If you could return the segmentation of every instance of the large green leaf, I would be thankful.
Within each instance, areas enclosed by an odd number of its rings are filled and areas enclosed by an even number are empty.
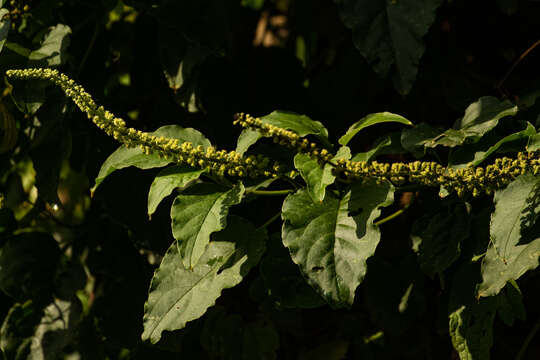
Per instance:
[[[332,173],[333,166],[329,164],[320,165],[317,159],[314,159],[303,153],[298,153],[294,158],[294,165],[299,171],[307,186],[307,190],[314,201],[322,202],[325,196],[326,187],[335,181],[335,177]],[[333,157],[332,161],[340,159],[350,159],[351,155],[349,147],[343,146],[338,150],[337,154]]]
[[[187,165],[178,165],[176,166],[169,167],[163,170],[156,176],[151,185],[148,195],[148,215],[151,216],[155,211],[162,200],[173,192],[173,190],[177,188],[182,190],[192,182],[199,178],[199,177],[204,171],[204,170],[191,167]]]
[[[363,129],[367,127],[381,123],[386,123],[390,122],[401,123],[407,125],[414,125],[410,121],[403,117],[399,115],[388,112],[382,112],[380,113],[376,113],[370,114],[364,117],[360,120],[352,125],[343,136],[339,139],[339,143],[343,145],[347,145],[350,140],[359,132]]]
[[[376,72],[385,77],[394,65],[393,79],[396,89],[403,94],[407,94],[410,90],[416,77],[419,62],[424,52],[424,43],[422,39],[435,19],[435,11],[441,4],[443,0],[400,1],[379,0],[334,0],[338,5],[344,24],[352,30],[354,43],[356,47],[372,66]]]
[[[419,262],[422,270],[431,277],[446,270],[459,256],[461,242],[468,238],[470,225],[467,211],[464,204],[459,203],[454,206],[449,206],[445,207],[440,211],[427,214],[416,221],[411,230],[411,237],[415,245],[418,249]]]
[[[322,203],[313,202],[306,190],[301,190],[287,197],[282,207],[282,218],[285,220],[282,231],[283,244],[288,248],[294,262],[299,265],[302,272],[309,282],[329,304],[336,308],[350,306],[353,302],[356,289],[366,274],[366,260],[373,254],[380,239],[380,230],[372,223],[380,214],[380,207],[390,205],[393,200],[393,187],[388,184],[356,184],[340,198],[328,194]]]
[[[58,25],[51,27],[49,31],[44,38],[41,44],[41,47],[31,52],[29,56],[29,61],[28,65],[32,67],[45,67],[58,66],[64,64],[66,60],[66,50],[70,43],[69,38],[71,31],[70,27],[59,23]]]
[[[506,189],[494,192],[495,210],[491,218],[490,231],[491,243],[483,260],[482,267],[482,276],[483,280],[478,289],[478,296],[483,297],[496,295],[505,285],[507,281],[516,280],[527,271],[537,267],[540,254],[540,223],[538,219],[540,215],[540,178],[529,174],[518,177]]]
[[[498,124],[499,120],[507,116],[514,116],[519,109],[509,101],[500,101],[496,98],[487,96],[481,98],[467,107],[463,118],[457,120],[452,129],[449,129],[445,131],[434,128],[426,124],[421,124],[411,129],[405,129],[402,133],[402,144],[404,148],[412,152],[415,156],[420,157],[424,154],[426,148],[433,148],[437,146],[455,147],[468,143],[474,143],[481,139],[486,133],[494,128]]]
[[[242,183],[230,189],[223,186],[203,183],[195,185],[177,196],[171,208],[172,229],[173,235],[178,242],[179,252],[184,264],[186,268],[193,268],[203,254],[213,232],[220,231],[226,227],[226,220],[229,207],[236,204],[240,203],[245,190]]]
[[[328,140],[328,132],[322,123],[313,120],[306,116],[288,112],[279,111],[275,111],[267,115],[260,118],[262,122],[295,132],[300,136],[315,135],[324,145],[329,147],[331,146]],[[238,138],[236,151],[242,154],[245,152],[262,137],[258,132],[250,129],[245,129]]]
[[[459,148],[450,158],[451,167],[458,168],[469,166],[477,166],[498,150],[505,144],[514,141],[522,139],[529,139],[535,135],[536,131],[533,125],[528,122],[524,130],[506,136],[487,148],[488,149],[471,149],[466,146]],[[477,145],[474,144],[470,146]]]
[[[141,148],[129,148],[124,145],[122,145],[108,157],[101,167],[98,175],[95,180],[95,184],[91,191],[94,192],[107,176],[116,170],[132,166],[142,169],[146,169],[158,167],[163,167],[172,161],[161,158],[156,154],[144,154]],[[157,136],[166,137],[180,140],[180,143],[187,142],[191,142],[195,146],[201,145],[206,148],[210,146],[210,142],[199,131],[189,128],[185,128],[175,125],[169,125],[162,127],[151,133]]]
[[[153,277],[149,292],[149,297],[145,305],[143,340],[149,340],[154,344],[160,340],[162,332],[166,330],[171,331],[181,329],[190,321],[197,319],[204,314],[209,307],[214,305],[222,290],[236,286],[253,266],[257,264],[265,249],[266,232],[255,229],[253,225],[241,218],[231,217],[229,221],[229,226],[222,232],[215,234],[213,241],[209,243],[196,266],[192,269],[184,267],[178,248],[174,242],[170,247]]]

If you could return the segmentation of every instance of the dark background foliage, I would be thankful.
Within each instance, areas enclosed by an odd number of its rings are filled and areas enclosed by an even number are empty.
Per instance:
[[[7,358],[25,358],[24,341],[32,337],[44,307],[53,299],[67,301],[83,315],[60,341],[51,334],[49,358],[112,359],[273,359],[457,359],[448,334],[449,279],[459,279],[457,265],[433,277],[426,276],[410,245],[409,233],[425,213],[459,216],[458,204],[436,200],[436,192],[424,190],[405,214],[382,227],[382,239],[375,256],[368,261],[368,273],[351,310],[332,310],[312,294],[279,241],[270,240],[262,263],[237,287],[224,291],[215,308],[182,330],[166,334],[157,346],[141,342],[143,308],[152,274],[172,240],[169,211],[173,198],[167,198],[149,220],[146,214],[147,191],[157,171],[128,168],[110,175],[90,199],[90,188],[103,162],[119,145],[104,134],[51,87],[43,87],[44,96],[35,93],[40,84],[25,85],[14,81],[13,98],[20,104],[38,104],[38,110],[21,113],[7,96],[2,101],[18,123],[18,150],[0,154],[1,191],[6,195],[6,208],[0,210],[3,249],[0,258],[0,279],[11,259],[18,258],[15,283],[1,278],[0,317],[10,319],[4,323],[0,341]],[[529,0],[472,1],[458,0],[442,2],[424,39],[425,52],[419,61],[416,79],[406,91],[393,84],[394,65],[387,77],[377,73],[355,46],[353,33],[341,19],[343,1],[319,0],[181,0],[68,1],[32,0],[26,17],[15,20],[7,42],[35,50],[49,27],[64,24],[72,29],[64,44],[60,69],[85,87],[101,105],[127,121],[128,126],[150,132],[167,123],[196,128],[221,147],[233,150],[239,130],[231,125],[234,113],[243,112],[261,116],[277,109],[302,113],[325,124],[334,142],[353,122],[370,113],[390,110],[414,122],[449,128],[467,106],[484,95],[506,98],[525,108],[518,118],[537,125],[540,49],[533,50],[506,76],[515,60],[540,39],[540,2]],[[539,317],[539,275],[531,272],[519,280],[527,316],[509,326],[499,318],[495,319],[492,359],[513,358]],[[281,209],[281,199],[265,198],[230,209],[259,226]],[[352,146],[355,152],[369,150],[380,136],[402,128],[397,124],[385,124],[366,130]],[[0,71],[32,65],[14,45],[5,45],[0,58]],[[273,288],[271,272],[290,279],[289,288]],[[525,359],[540,358],[539,341],[530,343]],[[396,193],[396,203],[382,213],[387,216],[408,200]],[[487,229],[489,214],[478,211],[473,219]],[[474,209],[491,209],[489,200],[472,200]],[[7,9],[22,8],[25,2],[5,3]],[[281,231],[279,221],[268,228],[270,234]],[[272,152],[264,141],[257,145],[258,151]],[[444,150],[427,156],[444,161]],[[414,160],[413,155],[396,155],[401,160]],[[462,224],[473,232],[476,224]]]

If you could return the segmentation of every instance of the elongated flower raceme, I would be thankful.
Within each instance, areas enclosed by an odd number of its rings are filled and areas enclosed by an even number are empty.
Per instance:
[[[528,172],[537,175],[540,171],[539,152],[519,152],[516,159],[503,157],[495,160],[494,164],[484,167],[470,167],[459,169],[448,168],[434,162],[386,163],[360,161],[338,160],[334,163],[330,162],[333,157],[326,149],[320,149],[315,143],[311,143],[306,139],[301,139],[296,133],[265,123],[260,119],[244,114],[236,114],[235,124],[257,131],[265,137],[272,137],[276,143],[287,146],[318,160],[320,164],[329,163],[334,166],[334,173],[350,181],[359,181],[367,179],[374,179],[378,181],[389,181],[397,185],[408,183],[414,183],[429,186],[442,186],[449,190],[456,191],[460,196],[467,193],[477,196],[483,193],[490,193],[505,186],[518,176]]]
[[[9,77],[24,80],[36,79],[47,80],[60,87],[63,91],[95,124],[109,135],[129,147],[140,147],[146,154],[153,153],[179,163],[184,163],[201,168],[207,168],[212,172],[220,176],[227,175],[241,177],[274,177],[280,175],[278,163],[271,164],[269,159],[262,156],[251,156],[245,157],[234,151],[219,150],[209,147],[205,149],[201,146],[194,146],[189,142],[180,143],[178,139],[160,137],[142,131],[127,127],[125,121],[106,110],[102,106],[98,107],[92,97],[83,88],[65,75],[53,69],[35,68],[37,69],[9,70],[5,73]]]

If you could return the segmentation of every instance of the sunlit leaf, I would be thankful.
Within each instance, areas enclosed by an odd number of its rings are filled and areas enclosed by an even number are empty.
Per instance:
[[[233,205],[240,203],[244,192],[244,187],[240,184],[230,189],[219,185],[209,184],[197,184],[178,195],[174,201],[171,209],[172,229],[173,235],[178,242],[179,252],[186,268],[191,268],[195,266],[204,252],[207,245],[210,240],[210,235],[214,232],[222,230],[226,227],[226,220],[229,208]]]
[[[505,188],[494,193],[495,210],[491,218],[490,230],[491,242],[482,263],[482,282],[479,286],[478,296],[483,297],[496,295],[505,285],[507,281],[516,280],[529,270],[535,269],[539,264],[538,259],[540,255],[540,207],[540,181],[538,177],[528,174],[519,177]]]
[[[365,128],[378,124],[383,123],[387,123],[391,122],[404,124],[407,125],[414,125],[410,121],[403,117],[399,115],[388,112],[378,113],[370,114],[364,117],[360,120],[352,125],[343,136],[339,140],[340,145],[347,145],[352,138],[359,132]]]
[[[196,266],[191,269],[184,267],[177,245],[173,243],[170,247],[153,277],[149,292],[149,297],[145,305],[143,340],[149,340],[153,343],[157,343],[160,339],[163,331],[171,331],[181,329],[189,322],[202,316],[221,294],[223,289],[230,288],[240,283],[249,270],[258,263],[265,249],[266,232],[262,231],[257,231],[253,225],[243,219],[232,217],[229,221],[229,226],[223,231],[215,235],[213,240],[208,245]]]
[[[283,243],[289,249],[293,261],[297,264],[308,281],[330,305],[336,308],[352,306],[356,288],[364,278],[366,271],[366,260],[372,256],[380,239],[380,231],[372,222],[380,215],[380,207],[390,205],[393,200],[393,187],[387,184],[356,184],[340,198],[328,194],[322,203],[313,202],[307,191],[301,190],[287,197],[282,207],[282,217],[285,221],[282,230]]]
[[[108,157],[101,167],[98,175],[95,180],[95,184],[91,191],[94,192],[107,176],[116,170],[132,166],[142,169],[146,169],[158,167],[162,167],[169,164],[172,161],[161,158],[156,154],[144,154],[141,148],[129,148],[124,145],[122,145]],[[181,143],[186,142],[190,142],[195,146],[201,145],[205,148],[210,146],[210,142],[197,130],[189,128],[185,128],[175,125],[168,125],[160,128],[151,134],[158,136],[178,139]]]

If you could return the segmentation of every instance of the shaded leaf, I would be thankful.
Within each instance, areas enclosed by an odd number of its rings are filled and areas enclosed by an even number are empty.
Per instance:
[[[540,181],[538,177],[528,174],[519,177],[503,190],[496,191],[494,199],[495,210],[491,217],[490,232],[491,242],[482,263],[482,282],[479,286],[478,297],[495,296],[505,285],[507,281],[516,280],[527,271],[537,267],[540,254],[540,224],[538,220],[540,213]]]
[[[481,98],[467,107],[464,117],[456,121],[453,128],[445,131],[434,128],[426,124],[421,124],[411,129],[405,129],[402,133],[402,144],[404,148],[410,151],[417,157],[421,157],[425,152],[425,147],[433,148],[439,145],[449,147],[461,146],[465,143],[473,143],[478,141],[485,134],[492,129],[498,124],[499,120],[507,116],[514,116],[519,109],[509,101],[500,101],[496,98],[487,96]]]
[[[496,152],[500,147],[506,143],[522,139],[528,139],[532,137],[537,133],[533,125],[527,122],[527,127],[523,130],[504,137],[488,148],[482,151],[471,150],[469,147],[460,147],[450,158],[450,163],[452,167],[457,168],[469,166],[476,166],[480,164],[492,154]]]
[[[381,112],[367,115],[357,122],[352,125],[343,136],[339,140],[340,145],[347,145],[350,140],[359,132],[363,129],[367,127],[381,123],[386,123],[390,122],[401,123],[407,125],[414,125],[410,121],[403,117],[399,115],[388,112]]]
[[[490,350],[493,343],[493,323],[497,309],[498,299],[494,297],[479,300],[475,299],[475,283],[473,280],[478,276],[478,266],[474,263],[468,263],[462,265],[453,277],[449,303],[449,331],[453,346],[458,353],[461,360],[489,360]]]
[[[280,233],[270,238],[267,254],[261,262],[260,267],[260,271],[271,298],[281,308],[312,308],[321,306],[325,304],[324,300],[316,293],[312,287],[307,284],[298,267],[292,261],[288,251],[282,244]]]
[[[497,312],[502,321],[508,326],[513,326],[515,319],[518,319],[525,322],[526,316],[525,308],[523,302],[523,297],[521,292],[517,285],[514,281],[509,281],[506,285],[501,293],[497,297],[499,301]]]
[[[321,295],[325,300],[335,308],[350,306],[353,302],[356,288],[364,278],[366,271],[366,260],[373,255],[380,238],[380,230],[372,223],[380,214],[380,207],[387,206],[393,202],[393,187],[388,184],[377,185],[373,184],[356,184],[341,198],[327,195],[322,203],[314,203],[307,191],[303,190],[288,196],[284,202],[282,210],[283,225],[282,236],[284,245],[288,248],[294,262],[299,265],[302,272],[308,281]]]
[[[153,278],[149,292],[149,297],[145,305],[144,328],[142,339],[156,343],[160,340],[162,332],[166,330],[171,331],[181,329],[190,321],[197,319],[205,313],[209,307],[214,305],[222,290],[237,285],[253,266],[257,264],[265,249],[266,232],[262,231],[257,231],[253,225],[241,218],[231,217],[229,221],[229,226],[222,232],[215,234],[213,241],[209,243],[196,266],[192,269],[185,268],[181,259],[177,245],[173,243],[168,250]]]
[[[334,183],[335,177],[332,173],[333,166],[329,164],[320,165],[317,159],[314,159],[307,155],[302,153],[297,153],[294,158],[294,165],[299,172],[306,183],[308,192],[314,201],[322,202],[325,196],[326,187]],[[351,156],[349,147],[343,146],[338,150],[337,154],[333,157],[332,161],[340,159],[350,159]]]
[[[199,177],[204,171],[203,169],[198,169],[185,165],[178,165],[176,166],[168,167],[157,174],[151,185],[148,195],[148,215],[151,216],[155,211],[162,200],[173,192],[173,190],[177,188],[182,190],[192,182],[198,179]]]
[[[43,309],[39,309],[28,303],[22,305],[17,304],[11,309],[2,326],[0,338],[0,345],[11,358],[37,360],[55,359],[62,355],[62,350],[77,336],[75,331],[81,317],[81,306],[79,300],[75,298],[70,301],[56,299]]]
[[[242,0],[241,5],[247,7],[248,7],[254,10],[260,10],[264,5],[265,0]]]
[[[422,39],[435,19],[435,11],[441,4],[443,0],[403,1],[369,0],[334,0],[338,5],[343,23],[352,30],[353,41],[356,47],[378,74],[385,77],[394,66],[393,78],[395,87],[401,94],[407,94],[410,90],[416,77],[419,62],[424,52],[425,46]]]
[[[459,256],[460,252],[460,243],[469,237],[470,222],[466,208],[464,204],[459,203],[454,207],[452,206],[446,207],[439,212],[428,214],[416,221],[411,230],[411,237],[418,248],[419,263],[422,270],[431,277],[446,270]]]
[[[242,184],[237,185],[231,189],[223,186],[203,183],[195,185],[178,195],[175,199],[171,208],[172,229],[173,235],[177,241],[181,258],[186,268],[193,268],[203,254],[213,232],[220,231],[226,227],[226,220],[229,208],[233,205],[240,203],[245,190]]]
[[[279,349],[279,336],[274,327],[270,322],[263,321],[251,322],[247,322],[238,315],[230,315],[226,314],[223,308],[217,308],[208,314],[201,336],[201,342],[203,346],[209,354],[216,358],[229,360],[244,359],[277,359],[276,351]]]
[[[0,289],[17,300],[25,300],[31,298],[46,298],[51,295],[57,264],[59,259],[60,253],[57,243],[49,234],[37,232],[32,233],[28,232],[13,237],[9,239],[0,251]]]
[[[158,167],[162,167],[172,162],[170,160],[161,158],[156,154],[144,154],[141,148],[129,148],[124,145],[122,145],[106,159],[101,168],[98,175],[95,180],[95,184],[92,190],[93,193],[106,177],[116,170],[132,166],[142,169],[146,169]],[[197,130],[189,128],[185,128],[175,125],[169,125],[162,127],[151,133],[157,136],[171,138],[180,140],[180,144],[184,142],[190,142],[195,146],[201,145],[205,148],[210,146],[210,142]]]
[[[321,122],[315,121],[304,115],[281,111],[275,111],[267,115],[260,118],[262,122],[295,132],[300,136],[315,135],[324,145],[329,147],[331,146],[328,140],[328,132]],[[249,129],[243,130],[238,139],[236,151],[242,154],[248,150],[250,146],[256,143],[262,136],[256,131]]]

